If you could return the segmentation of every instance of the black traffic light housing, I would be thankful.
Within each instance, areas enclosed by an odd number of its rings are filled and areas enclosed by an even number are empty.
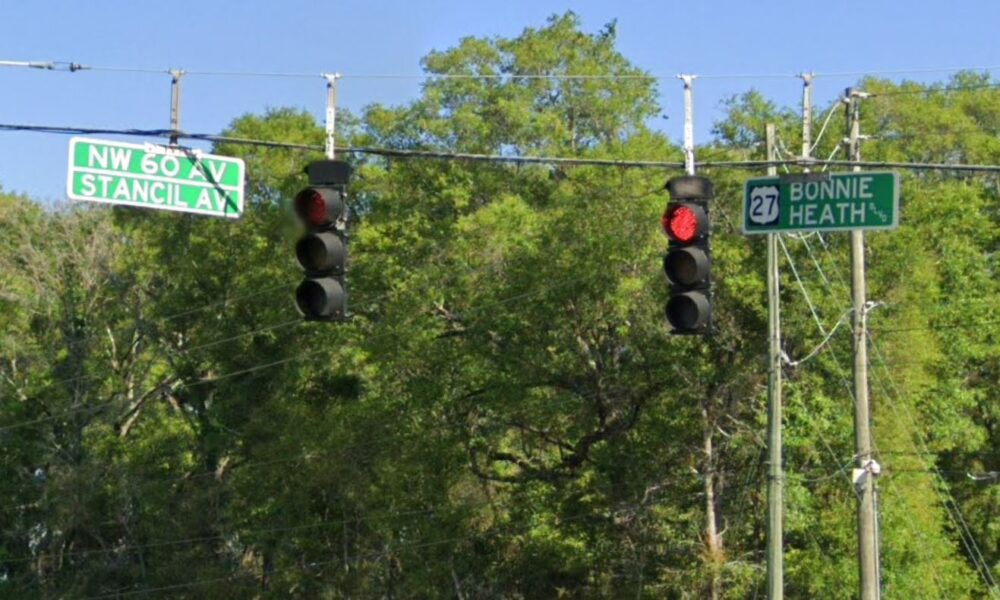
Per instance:
[[[711,261],[710,238],[711,230],[708,201],[714,197],[713,183],[707,178],[688,175],[672,178],[666,185],[670,198],[661,221],[663,229],[669,239],[668,249],[663,259],[663,268],[670,287],[670,295],[665,308],[666,320],[673,334],[707,334],[711,329]]]
[[[342,161],[325,160],[312,163],[306,167],[310,185],[299,192],[294,198],[294,211],[307,230],[295,245],[296,258],[306,277],[297,287],[295,297],[298,310],[306,320],[331,321],[344,321],[347,316],[347,293],[345,280],[347,257],[347,237],[346,233],[347,215],[347,187],[352,169],[349,164]]]

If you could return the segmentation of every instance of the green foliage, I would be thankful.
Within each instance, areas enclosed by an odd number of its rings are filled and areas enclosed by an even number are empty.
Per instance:
[[[43,208],[26,198],[0,194],[0,471],[0,598],[80,597],[161,591],[173,597],[662,598],[759,598],[764,580],[766,321],[763,242],[738,231],[744,172],[712,171],[715,335],[707,339],[670,337],[663,325],[662,235],[656,230],[669,173],[621,168],[518,166],[480,162],[352,158],[351,322],[335,325],[299,322],[289,299],[298,276],[290,254],[296,230],[285,202],[305,182],[301,167],[319,153],[221,143],[214,151],[246,159],[250,203],[238,222],[120,208]],[[968,545],[960,541],[958,509],[994,573],[1000,556],[1000,487],[978,485],[963,474],[997,469],[998,454],[997,183],[992,178],[906,173],[901,229],[868,236],[869,297],[882,303],[871,315],[875,439],[879,462],[883,578],[886,597],[984,598]],[[655,84],[615,49],[614,23],[591,35],[569,12],[509,39],[467,39],[423,59],[428,75],[496,75],[492,78],[429,77],[419,98],[402,107],[373,106],[338,121],[345,145],[632,159],[677,159],[679,151],[646,124],[658,111]],[[786,370],[786,591],[793,598],[853,598],[857,587],[848,327],[812,360]],[[997,162],[1000,101],[990,89],[943,93],[871,79],[862,130],[881,134],[863,150],[871,159]],[[821,340],[804,289],[826,330],[850,314],[845,235],[783,239],[796,269],[782,259],[783,348],[794,359],[805,355]],[[801,134],[794,113],[751,91],[728,102],[708,156],[763,159],[763,125],[773,121],[790,149]],[[225,135],[320,145],[324,132],[307,113],[280,109],[234,119]],[[820,139],[815,155],[832,153],[835,133]],[[985,82],[963,73],[949,87]]]

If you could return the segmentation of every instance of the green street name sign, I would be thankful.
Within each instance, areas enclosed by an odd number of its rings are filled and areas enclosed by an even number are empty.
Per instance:
[[[245,165],[241,159],[206,154],[186,148],[176,148],[150,144],[143,145],[75,137],[70,140],[68,163],[67,196],[72,199],[232,218],[238,218],[243,210]]]
[[[808,174],[750,179],[746,182],[743,210],[743,230],[744,234],[853,230],[872,230],[897,228],[899,220],[899,178],[894,172],[849,172],[851,173]]]

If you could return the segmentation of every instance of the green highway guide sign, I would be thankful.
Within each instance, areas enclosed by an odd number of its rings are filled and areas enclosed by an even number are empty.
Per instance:
[[[137,144],[75,137],[70,140],[68,163],[67,194],[70,199],[193,213],[237,219],[243,212],[245,163],[240,159],[206,154],[190,149],[148,144]]]
[[[872,230],[897,228],[899,220],[899,185],[897,173],[889,172],[851,172],[847,173],[818,173],[749,179],[746,183],[743,210],[743,230],[744,234],[854,230]]]

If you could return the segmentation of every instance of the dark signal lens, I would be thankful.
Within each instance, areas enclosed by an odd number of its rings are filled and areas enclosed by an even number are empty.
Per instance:
[[[296,305],[303,316],[312,319],[340,318],[344,315],[346,300],[346,294],[340,282],[332,278],[305,279],[298,287],[296,291]]]
[[[691,247],[671,249],[664,257],[663,263],[665,272],[670,283],[677,285],[688,286],[696,285],[706,279],[709,273],[710,261],[708,255],[699,248]]]
[[[685,333],[697,331],[707,324],[710,311],[710,305],[706,296],[699,292],[688,292],[671,297],[666,306],[666,317],[668,322],[674,330]]]
[[[343,240],[335,232],[324,232],[307,234],[296,243],[296,256],[301,267],[308,272],[317,272],[331,270],[343,272],[346,259],[346,249]]]

